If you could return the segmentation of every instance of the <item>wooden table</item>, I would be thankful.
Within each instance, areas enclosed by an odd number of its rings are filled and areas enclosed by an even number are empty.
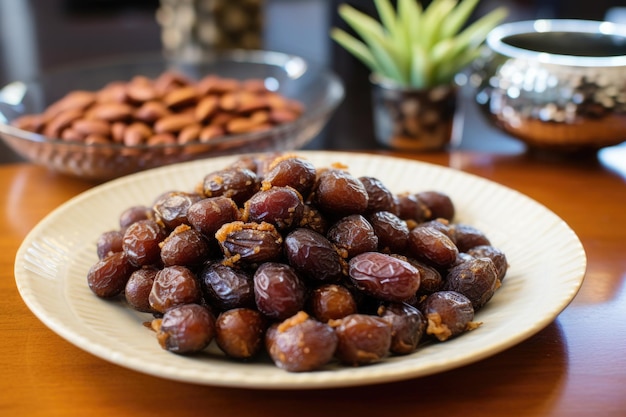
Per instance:
[[[584,283],[576,298],[555,321],[533,337],[508,350],[469,366],[427,377],[389,384],[328,390],[298,391],[273,391],[234,389],[186,384],[148,376],[110,364],[75,347],[45,327],[27,308],[18,294],[13,275],[14,258],[21,241],[34,225],[54,208],[92,185],[79,180],[59,176],[29,164],[0,165],[0,185],[5,201],[0,207],[0,292],[2,296],[0,319],[0,416],[149,416],[166,415],[187,416],[208,415],[231,416],[295,416],[346,415],[358,417],[403,416],[622,416],[626,415],[626,184],[626,148],[618,147],[601,153],[597,159],[562,162],[520,154],[453,153],[403,155],[477,174],[518,190],[539,201],[563,218],[580,237],[588,255],[588,269]]]

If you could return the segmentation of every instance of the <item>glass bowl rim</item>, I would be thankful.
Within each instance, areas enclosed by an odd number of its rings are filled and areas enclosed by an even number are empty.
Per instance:
[[[491,30],[486,39],[486,44],[492,51],[508,57],[533,60],[546,64],[582,67],[619,67],[626,66],[626,55],[619,55],[602,57],[580,56],[540,52],[535,51],[510,45],[503,41],[506,37],[523,34],[560,32],[622,37],[626,43],[626,26],[612,22],[577,19],[537,19],[504,23]]]

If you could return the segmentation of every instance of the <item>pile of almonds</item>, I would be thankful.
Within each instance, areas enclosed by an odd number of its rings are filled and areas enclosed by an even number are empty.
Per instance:
[[[77,143],[94,144],[116,143],[127,146],[206,143],[216,138],[228,135],[265,131],[277,125],[293,121],[303,113],[303,104],[268,90],[261,79],[238,80],[209,74],[197,82],[175,71],[167,71],[153,79],[143,76],[136,76],[129,81],[113,81],[98,91],[74,90],[49,106],[43,113],[26,115],[14,120],[12,124],[21,129],[41,134],[48,138]]]

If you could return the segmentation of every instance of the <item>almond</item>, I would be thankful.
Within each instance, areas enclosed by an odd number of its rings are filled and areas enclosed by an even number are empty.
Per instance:
[[[270,107],[268,102],[263,95],[258,95],[242,93],[240,97],[239,105],[237,109],[239,113],[247,114],[261,110],[266,110]]]
[[[171,113],[163,103],[159,101],[147,101],[140,106],[134,113],[135,117],[140,120],[147,123],[153,123],[157,120]]]
[[[238,107],[239,103],[239,95],[235,93],[229,92],[221,96],[219,100],[219,105],[220,109],[227,112],[231,112],[235,111]]]
[[[176,145],[176,139],[174,135],[170,133],[161,133],[152,136],[149,138],[147,144],[151,146]],[[177,152],[177,148],[171,148],[164,151],[165,154],[172,154]]]
[[[197,101],[198,95],[196,88],[189,86],[174,89],[167,93],[163,99],[165,105],[170,108],[177,107],[183,107],[194,103]]]
[[[208,142],[216,138],[224,135],[226,133],[222,127],[215,125],[210,125],[203,128],[200,133],[200,137],[199,137],[201,142]]]
[[[127,99],[126,83],[120,81],[110,83],[102,89],[97,93],[97,103],[125,103]]]
[[[110,102],[108,103],[100,103],[91,108],[88,113],[88,117],[92,117],[96,119],[109,121],[110,122],[130,119],[133,113],[133,109],[130,105],[122,103],[116,103]]]
[[[98,144],[109,144],[110,140],[105,136],[97,134],[91,134],[86,136],[84,140],[85,144],[89,145]]]
[[[191,81],[184,75],[178,72],[174,71],[166,71],[159,76],[154,82],[154,86],[157,92],[162,95],[166,94],[175,89],[191,84]]]
[[[92,92],[80,90],[77,90],[69,93],[59,100],[48,107],[45,112],[45,116],[52,118],[64,111],[77,109],[82,110],[93,104],[96,100],[96,94]]]
[[[43,130],[43,134],[48,137],[53,138],[59,138],[63,130],[71,125],[72,123],[83,115],[82,109],[69,109],[71,110],[66,110],[58,114],[49,121]]]
[[[241,85],[239,81],[235,79],[218,77],[214,75],[209,75],[202,79],[198,83],[198,90],[201,95],[205,95],[212,94],[222,95],[229,92],[237,91]]]
[[[195,116],[196,120],[200,122],[204,122],[210,119],[214,115],[218,108],[218,104],[219,100],[217,96],[212,95],[203,98],[200,100],[195,109]]]
[[[78,119],[73,122],[72,128],[83,135],[96,134],[103,136],[110,136],[111,132],[111,124],[103,120],[93,119]]]
[[[180,144],[185,144],[198,141],[202,127],[203,126],[197,123],[195,124],[189,125],[181,130],[177,138],[177,142]]]
[[[190,114],[173,114],[164,117],[156,121],[154,125],[154,129],[156,133],[177,132],[181,130],[185,127],[196,122],[195,117]]]
[[[111,125],[111,136],[113,141],[117,143],[123,143],[124,133],[128,125],[122,122],[116,122]]]
[[[138,78],[129,84],[127,88],[126,93],[129,99],[136,102],[145,102],[155,100],[160,96],[154,87],[151,82],[147,81],[142,78]]]
[[[85,136],[83,133],[79,132],[72,128],[67,128],[62,131],[61,135],[61,139],[65,141],[72,142],[81,142],[84,140]]]
[[[230,133],[244,133],[249,132],[252,130],[256,123],[249,118],[243,117],[238,117],[229,121],[226,125],[226,130]]]
[[[152,135],[152,130],[146,125],[140,122],[136,122],[126,127],[124,132],[123,139],[123,143],[127,146],[136,146],[147,142],[148,138]]]

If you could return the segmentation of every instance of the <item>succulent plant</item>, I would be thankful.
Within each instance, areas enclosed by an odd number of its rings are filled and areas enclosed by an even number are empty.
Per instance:
[[[490,31],[506,17],[506,8],[499,7],[466,26],[468,20],[480,0],[434,0],[424,9],[418,0],[398,0],[396,9],[389,0],[374,0],[380,21],[347,4],[341,4],[337,12],[361,40],[338,28],[331,28],[331,37],[351,54],[362,62],[375,74],[389,80],[403,87],[428,88],[453,82],[454,76],[480,55],[480,47]]]

